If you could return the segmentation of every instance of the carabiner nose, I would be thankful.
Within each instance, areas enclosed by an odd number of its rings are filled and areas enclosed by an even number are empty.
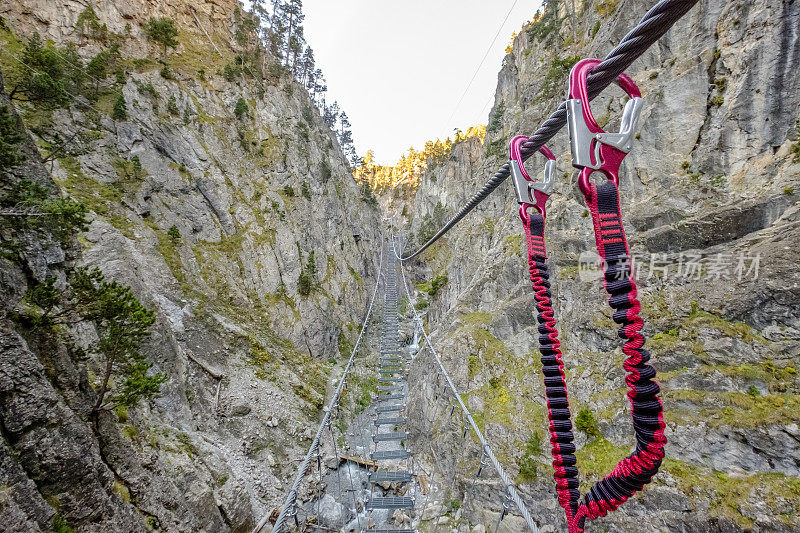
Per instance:
[[[534,182],[524,167],[524,163],[521,153],[521,145],[530,139],[524,136],[516,136],[510,141],[509,150],[512,180],[516,193],[518,202],[521,206],[521,216],[526,213],[528,207],[535,207],[544,218],[546,203],[555,186],[555,156],[546,146],[542,146],[539,151],[548,159],[544,169],[543,182]]]
[[[567,111],[567,120],[569,132],[573,166],[581,170],[578,183],[581,191],[586,196],[590,196],[589,175],[596,169],[604,174],[617,185],[619,181],[619,169],[625,156],[632,150],[633,133],[637,125],[642,106],[641,92],[638,87],[628,75],[622,72],[615,82],[632,98],[626,103],[622,118],[620,131],[616,133],[607,133],[598,124],[592,113],[589,102],[587,80],[588,72],[602,61],[595,59],[585,59],[578,62],[573,68],[570,74],[568,99],[566,103]]]

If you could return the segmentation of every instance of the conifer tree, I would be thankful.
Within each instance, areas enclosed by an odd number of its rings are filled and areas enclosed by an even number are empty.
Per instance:
[[[16,119],[9,110],[8,106],[4,105],[0,107],[0,177],[8,169],[18,165],[23,161],[24,157],[20,154],[17,145],[24,139],[19,132]]]
[[[163,54],[162,59],[166,62],[168,48],[176,48],[179,43],[176,38],[178,34],[178,29],[174,20],[166,18],[150,18],[145,28],[147,37],[163,46]]]

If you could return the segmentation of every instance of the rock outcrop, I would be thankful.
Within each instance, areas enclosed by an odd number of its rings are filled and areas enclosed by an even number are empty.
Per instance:
[[[108,48],[110,39],[119,44],[121,74],[86,84],[105,87],[95,99],[76,94],[68,108],[49,111],[22,103],[19,108],[32,137],[24,148],[29,157],[15,172],[81,202],[90,209],[88,229],[67,250],[35,233],[21,256],[2,260],[3,315],[0,396],[2,491],[0,511],[5,526],[15,531],[50,530],[54,517],[78,531],[246,531],[278,504],[296,467],[293,459],[304,452],[341,356],[349,356],[376,274],[380,238],[377,209],[364,203],[333,133],[326,127],[305,88],[278,69],[263,78],[225,72],[242,52],[240,4],[227,0],[197,4],[107,1],[95,6],[97,35],[78,25],[87,8],[81,1],[56,4],[34,0],[2,4],[3,71],[19,73],[21,43],[36,32],[60,48],[71,42],[85,62]],[[28,286],[55,275],[60,286],[75,266],[99,267],[107,278],[132,287],[137,298],[156,313],[157,322],[143,349],[154,370],[169,376],[154,401],[125,412],[105,413],[94,432],[86,418],[94,401],[95,360],[78,357],[67,344],[33,345],[12,319]],[[162,49],[145,36],[144,27],[151,17],[167,17],[177,22],[179,45],[167,55],[166,68],[157,61]],[[69,329],[76,348],[86,348],[94,339],[93,328],[81,325]],[[41,165],[36,144],[44,154],[65,140],[64,147],[47,166]],[[110,118],[119,93],[126,103],[126,117]]]
[[[792,74],[800,65],[799,6],[779,0],[749,4],[713,0],[700,3],[628,71],[644,92],[645,104],[633,152],[627,157],[621,182],[624,221],[636,259],[647,342],[661,382],[668,441],[666,461],[652,486],[592,527],[613,531],[789,531],[798,529],[798,368],[800,328],[798,321],[798,199],[800,167],[795,146],[800,107],[800,79]],[[496,452],[516,480],[538,523],[563,531],[565,521],[555,499],[537,341],[535,302],[529,281],[524,240],[511,187],[505,183],[411,268],[417,283],[446,275],[447,281],[430,300],[427,314],[433,340]],[[454,146],[449,163],[424,177],[417,193],[409,232],[414,238],[424,221],[455,213],[506,158],[508,141],[515,135],[533,132],[563,98],[569,66],[579,57],[604,56],[651,6],[639,0],[575,2],[574,26],[569,2],[551,2],[543,18],[520,31],[500,71],[492,118],[499,118],[482,145],[474,139]],[[585,281],[578,267],[581,252],[595,250],[590,218],[577,188],[565,130],[547,144],[558,157],[559,181],[548,208],[547,238],[556,314],[564,348],[573,417],[588,410],[597,418],[598,438],[576,430],[582,481],[594,482],[630,451],[633,441],[619,339],[599,280]],[[480,457],[479,447],[462,442],[461,419],[449,418],[450,406],[435,383],[429,358],[414,367],[411,409],[427,416],[410,416],[418,440],[434,436],[437,463],[444,466],[443,478],[462,480],[440,497],[458,499],[472,490],[464,518],[493,527],[503,499],[499,483],[470,483]],[[595,116],[614,130],[624,103],[622,92],[612,86],[592,104]],[[543,163],[538,155],[526,164],[534,176]]]

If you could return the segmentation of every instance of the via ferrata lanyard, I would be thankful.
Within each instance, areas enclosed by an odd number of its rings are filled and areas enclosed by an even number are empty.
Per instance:
[[[607,133],[598,125],[591,112],[586,86],[586,75],[600,60],[586,59],[576,64],[571,73],[567,107],[573,166],[581,170],[578,183],[591,213],[598,253],[602,259],[605,287],[610,296],[609,303],[614,311],[613,320],[620,325],[618,335],[626,341],[622,348],[627,357],[623,365],[628,374],[626,378],[637,448],[631,455],[620,461],[608,475],[594,485],[580,502],[578,471],[562,354],[552,306],[544,234],[546,203],[553,186],[554,156],[544,147],[540,150],[548,157],[545,184],[533,184],[524,167],[520,150],[527,137],[515,137],[510,144],[511,169],[527,243],[529,269],[537,303],[539,340],[544,383],[548,408],[549,428],[558,499],[565,511],[570,533],[581,533],[587,520],[603,516],[617,508],[652,479],[664,458],[664,424],[658,384],[652,380],[657,372],[648,363],[650,355],[643,347],[641,308],[631,270],[629,249],[622,224],[618,195],[619,167],[631,147],[631,140],[641,107],[641,95],[638,88],[627,75],[621,74],[616,81],[632,99],[626,103],[620,133]],[[606,177],[599,186],[588,179],[596,170]]]

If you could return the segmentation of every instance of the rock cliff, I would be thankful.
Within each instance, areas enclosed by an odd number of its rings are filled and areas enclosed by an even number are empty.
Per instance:
[[[645,104],[633,152],[626,159],[621,182],[624,221],[636,259],[646,336],[662,388],[668,439],[667,458],[654,483],[616,512],[588,528],[609,531],[788,531],[797,529],[800,437],[797,414],[800,325],[798,318],[798,189],[797,127],[800,116],[800,79],[792,74],[800,65],[799,8],[796,3],[776,0],[756,3],[711,0],[701,2],[628,70],[643,92]],[[425,306],[433,340],[495,451],[511,472],[543,531],[563,530],[566,524],[555,499],[535,323],[536,308],[527,270],[525,246],[511,186],[506,183],[410,268],[417,302]],[[461,207],[507,157],[508,142],[513,135],[532,133],[564,97],[568,69],[580,57],[604,56],[642,16],[652,3],[635,0],[551,2],[540,19],[521,30],[502,65],[485,145],[474,139],[456,145],[447,164],[423,176],[409,224],[412,246],[426,223],[442,221]],[[620,345],[600,281],[585,281],[578,267],[581,252],[595,250],[591,224],[571,166],[566,128],[548,145],[558,157],[559,181],[549,205],[546,235],[550,257],[555,309],[564,349],[573,416],[582,415],[582,426],[576,433],[583,490],[629,453],[633,442]],[[410,417],[418,440],[434,435],[433,457],[444,470],[439,502],[471,496],[459,514],[473,524],[494,525],[502,505],[502,489],[495,477],[471,483],[480,458],[479,447],[462,441],[461,424],[436,385],[428,355],[412,369],[412,409],[429,415]],[[613,86],[591,104],[596,117],[611,130],[617,127],[625,96]],[[456,527],[457,519],[441,504],[442,521]],[[533,175],[541,173],[541,155],[526,164]],[[430,280],[446,280],[431,298]],[[512,516],[508,531],[522,530]]]
[[[67,108],[49,109],[33,104],[18,104],[25,128],[27,159],[8,179],[36,181],[89,207],[88,229],[62,245],[40,232],[29,232],[25,247],[2,258],[3,309],[0,417],[3,432],[0,511],[7,531],[40,531],[62,526],[81,531],[249,531],[256,519],[276,506],[295,471],[294,459],[303,453],[342,355],[349,357],[376,273],[379,230],[377,209],[364,203],[335,137],[325,125],[305,89],[279,68],[262,77],[249,76],[236,60],[253,41],[242,38],[243,12],[234,0],[199,3],[128,1],[101,2],[87,15],[87,3],[12,2],[0,7],[2,47],[0,68],[19,77],[29,67],[21,61],[24,42],[36,32],[59,49],[74,42],[77,56],[87,63],[114,42],[120,46],[117,76],[89,79]],[[138,300],[156,313],[156,325],[142,348],[153,368],[168,377],[155,399],[129,411],[104,412],[94,433],[87,418],[94,399],[96,360],[75,355],[96,337],[91,323],[67,328],[72,345],[59,341],[46,345],[14,320],[27,289],[55,276],[58,287],[77,266],[99,267],[107,278],[131,287]],[[146,37],[144,27],[153,16],[175,20],[178,46],[160,63],[161,48]],[[46,165],[39,164],[38,152],[55,155]],[[121,94],[126,112],[116,112]]]

